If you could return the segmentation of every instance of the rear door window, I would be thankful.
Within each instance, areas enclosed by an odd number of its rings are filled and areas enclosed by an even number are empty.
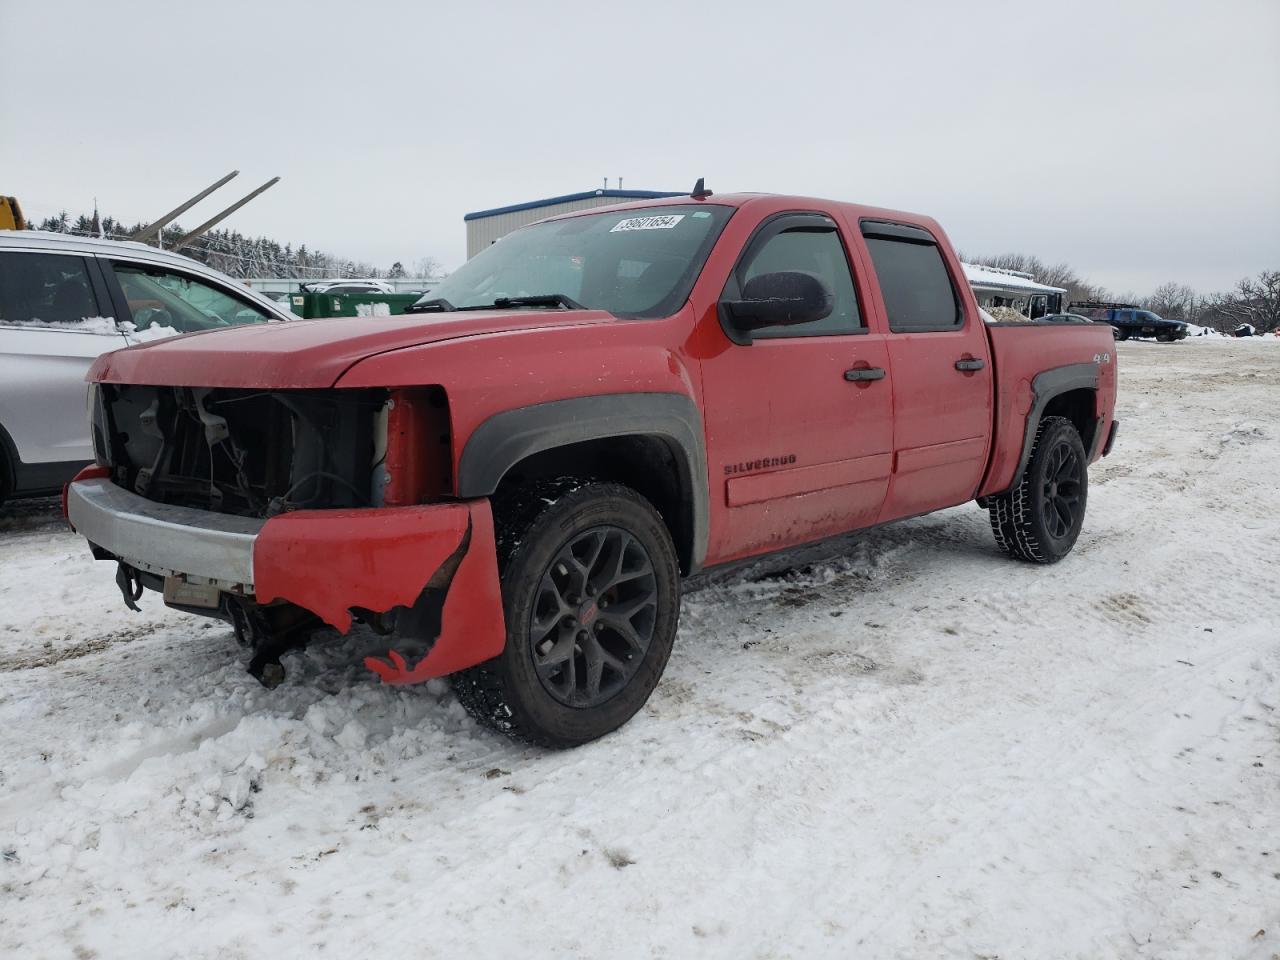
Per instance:
[[[113,267],[131,314],[131,319],[137,331],[148,331],[152,336],[172,335],[256,323],[267,322],[270,317],[265,310],[212,284],[175,271],[125,262],[114,262]]]
[[[20,252],[2,252],[0,256],[0,324],[50,327],[88,332],[116,334],[114,322],[102,316],[103,312],[95,295],[86,261],[81,256]]]
[[[953,285],[937,244],[922,229],[865,223],[863,229],[887,312],[890,330],[894,332],[940,332],[961,328],[964,319],[959,297]]]

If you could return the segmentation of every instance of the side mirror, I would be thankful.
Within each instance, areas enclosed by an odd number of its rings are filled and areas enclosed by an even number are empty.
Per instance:
[[[834,307],[834,297],[821,280],[812,274],[798,271],[781,271],[758,275],[745,283],[740,300],[724,300],[721,304],[733,326],[742,331],[749,331],[777,325],[798,325],[820,320],[830,315]]]

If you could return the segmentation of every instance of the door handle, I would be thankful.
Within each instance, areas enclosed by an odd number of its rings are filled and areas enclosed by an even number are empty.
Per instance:
[[[969,358],[955,361],[955,369],[962,371],[970,372],[980,370],[985,367],[985,362],[983,359]]]
[[[884,368],[874,367],[866,368],[854,368],[845,371],[844,376],[845,380],[853,382],[862,381],[874,381],[883,379],[886,374]]]

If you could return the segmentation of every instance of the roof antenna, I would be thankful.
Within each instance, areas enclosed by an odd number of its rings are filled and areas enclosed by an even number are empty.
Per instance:
[[[699,177],[690,196],[695,199],[702,199],[713,195],[712,191],[705,188],[703,177]]]

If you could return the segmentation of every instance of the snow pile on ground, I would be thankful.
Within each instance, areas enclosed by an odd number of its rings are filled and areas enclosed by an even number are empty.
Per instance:
[[[1188,338],[1195,338],[1204,337],[1218,339],[1225,339],[1246,342],[1250,340],[1268,342],[1280,342],[1280,331],[1269,334],[1255,334],[1249,337],[1243,337],[1237,338],[1229,334],[1225,334],[1215,329],[1188,323],[1186,323]]]
[[[1161,347],[1191,345],[1235,345],[1245,349],[1258,345],[1268,346],[1280,344],[1280,334],[1272,334],[1238,338],[1215,331],[1209,328],[1200,328],[1206,331],[1202,336],[1190,331],[1186,339],[1169,344],[1160,344]]]
[[[988,314],[985,310],[984,312],[993,319],[990,322],[1020,322],[1027,323],[1031,322],[1029,317],[1014,308],[1006,306],[992,307]]]
[[[169,612],[149,593],[139,615],[124,610],[107,564],[95,564],[48,505],[13,505],[0,512],[0,957],[289,957],[916,957],[1271,958],[1280,950],[1280,534],[1273,487],[1280,463],[1280,353],[1217,340],[1211,350],[1132,342],[1119,344],[1122,428],[1114,455],[1092,470],[1087,527],[1073,556],[1049,569],[1013,563],[995,551],[983,512],[971,506],[895,525],[843,544],[702,581],[687,599],[675,654],[649,706],[618,734],[568,754],[532,751],[475,727],[440,681],[408,689],[379,687],[359,663],[378,638],[359,635],[286,658],[290,678],[268,693],[243,672],[243,656],[225,625]]]

